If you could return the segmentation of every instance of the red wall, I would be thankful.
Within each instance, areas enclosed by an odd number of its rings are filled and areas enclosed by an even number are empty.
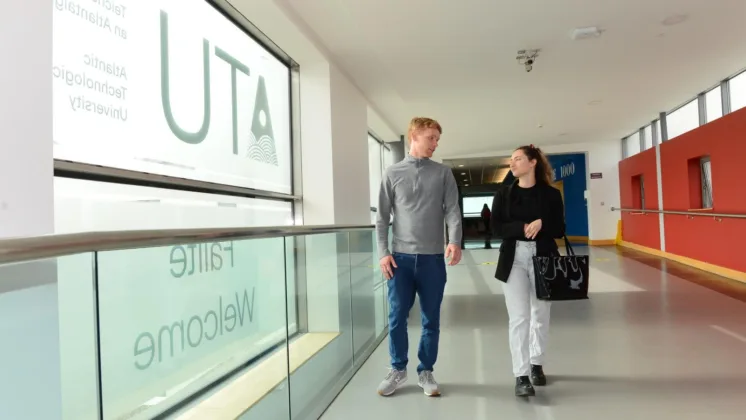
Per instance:
[[[662,144],[660,148],[663,206],[665,210],[691,210],[699,200],[696,189],[692,187],[690,160],[705,156],[710,156],[712,176],[713,209],[700,212],[746,214],[746,109],[742,109]],[[723,219],[719,221],[712,217],[694,217],[674,215],[664,215],[666,252],[739,271],[746,272],[746,257],[740,245],[746,234],[746,219]],[[621,196],[621,207],[633,207],[632,178],[639,173],[645,173],[646,200],[647,208],[657,208],[657,187],[655,183],[655,149],[651,149],[624,160],[619,165]],[[658,215],[638,216],[624,212],[622,216],[623,229],[622,236],[625,241],[660,250]]]
[[[712,175],[713,209],[708,212],[746,214],[746,109],[742,109],[660,145],[663,192],[663,208],[667,210],[690,210],[694,205],[690,188],[688,161],[701,156],[710,155]],[[740,271],[746,272],[746,258],[740,245],[746,234],[746,219],[723,219],[719,221],[712,217],[692,217],[667,214],[664,219],[667,252]]]
[[[639,195],[633,187],[633,178],[642,174],[644,180],[645,194],[645,208],[658,209],[658,188],[656,168],[656,149],[652,148],[619,162],[620,196],[620,208],[639,208]],[[622,212],[622,236],[625,241],[660,250],[659,215],[655,213],[640,214],[627,212]]]

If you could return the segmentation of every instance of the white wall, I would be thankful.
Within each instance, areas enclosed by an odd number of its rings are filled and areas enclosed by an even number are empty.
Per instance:
[[[369,105],[367,108],[368,126],[369,130],[380,140],[386,142],[393,142],[400,141],[400,134],[387,123],[373,107]]]
[[[618,139],[594,142],[544,146],[538,145],[546,153],[550,154],[563,153],[586,153],[587,159],[587,174],[589,225],[589,240],[610,240],[616,237],[617,224],[621,213],[610,211],[611,207],[619,207],[620,197],[620,192],[618,170],[618,163],[621,159],[621,147]],[[442,157],[445,159],[470,158],[489,156],[508,156],[513,152],[512,148],[485,153]],[[590,173],[602,173],[602,179],[590,179]]]
[[[48,2],[12,2],[6,4],[0,18],[0,54],[8,64],[0,69],[0,125],[3,131],[0,144],[0,238],[49,234],[54,232],[52,136],[52,5]],[[48,261],[0,266],[0,336],[3,340],[0,355],[0,419],[36,418],[60,419],[62,408],[60,377],[58,308],[55,262]]]
[[[368,153],[368,108],[366,99],[360,92],[336,67],[332,65],[331,70],[332,125],[334,180],[335,224],[352,225],[370,223],[369,186]]]

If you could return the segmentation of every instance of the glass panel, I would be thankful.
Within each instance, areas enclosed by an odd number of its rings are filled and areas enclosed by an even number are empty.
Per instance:
[[[117,230],[164,229],[271,226],[293,225],[292,204],[288,202],[193,192],[123,184],[55,177],[55,233],[70,233],[88,231],[112,231]]]
[[[93,290],[93,256],[87,253],[64,257],[0,265],[0,334],[3,344],[0,351],[0,419],[38,419],[93,420],[98,418],[97,390],[94,295]]]
[[[698,100],[694,99],[682,107],[668,115],[666,119],[668,132],[668,138],[672,139],[696,128],[699,126],[699,111]]]
[[[712,186],[711,165],[711,161],[709,157],[705,157],[700,160],[701,178],[702,208],[712,208],[713,206]]]
[[[61,377],[63,404],[63,419],[98,419],[99,410],[98,399],[94,396],[98,395],[98,344],[96,340],[97,321],[96,316],[96,299],[94,289],[94,255],[88,253],[57,258],[58,303],[59,307],[60,349]]]
[[[366,252],[349,253],[351,245],[357,252],[369,247],[370,239],[366,239],[367,244],[363,244],[358,234],[351,241],[349,233],[333,233],[307,236],[296,242],[297,252],[305,254],[305,264],[300,271],[305,272],[305,280],[308,327],[306,333],[295,337],[289,342],[289,354],[291,374],[290,382],[291,410],[294,419],[317,419],[335,397],[334,387],[351,375],[353,366],[353,312],[358,310],[351,305],[362,302],[363,313],[373,310],[372,284],[371,275],[362,275]],[[351,262],[354,258],[355,272],[353,276],[360,279],[359,291],[355,288],[355,299],[351,287]],[[360,324],[368,326],[372,319]]]
[[[103,405],[106,418],[152,418],[157,415],[181,413],[196,418],[216,418],[216,407],[220,407],[220,417],[269,418],[289,418],[288,406],[287,367],[286,248],[284,238],[233,240],[99,253],[97,258],[98,276]],[[231,380],[222,382],[219,392],[202,399],[195,397],[213,382],[225,379],[232,374]]]
[[[374,235],[372,230],[365,231],[351,231],[349,235],[350,251],[351,277],[353,336],[353,342],[356,360],[361,357],[366,350],[371,347],[378,335],[376,331],[376,299],[375,295],[376,281],[375,275],[377,263],[375,256],[377,252],[374,243]]]
[[[385,280],[380,269],[379,260],[377,250],[377,240],[375,232],[371,236],[372,261],[373,273],[373,284],[375,300],[375,318],[376,320],[375,335],[378,336],[383,332],[387,324],[388,314],[386,310],[386,300],[387,298],[385,286]]]
[[[625,146],[627,154],[627,157],[630,157],[640,153],[640,141],[639,132],[635,132],[635,133],[631,135],[625,139]]]
[[[735,111],[740,109],[746,107],[746,72],[744,72],[731,79],[729,83],[730,92],[731,100],[731,112],[735,112]]]
[[[706,112],[706,120],[708,123],[718,118],[722,117],[722,101],[721,88],[722,87],[718,86],[705,94]]]
[[[661,144],[663,141],[663,135],[661,130],[660,121],[661,120],[656,120],[655,123],[655,128],[657,135],[657,144]]]
[[[155,1],[118,1],[72,2],[54,1],[53,26],[53,68],[54,157],[58,159],[282,193],[291,193],[290,90],[290,72],[288,67],[208,2],[201,0]],[[203,41],[210,58],[212,71],[203,73]],[[168,51],[166,65],[161,66],[161,51]],[[158,86],[171,86],[162,91]]]
[[[649,149],[653,147],[653,142],[652,127],[651,125],[647,125],[644,129],[643,134],[644,132],[644,138],[645,150]]]
[[[383,150],[383,167],[384,171],[390,166],[394,163],[394,155],[392,151],[387,147],[383,147],[382,152]]]

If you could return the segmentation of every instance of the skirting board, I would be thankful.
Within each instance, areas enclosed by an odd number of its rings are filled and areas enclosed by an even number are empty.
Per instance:
[[[714,274],[741,282],[746,283],[746,273],[720,266],[700,261],[670,253],[624,241],[621,241],[618,245],[631,249],[671,260]]]
[[[612,246],[616,244],[616,240],[614,239],[610,239],[606,240],[589,240],[588,243],[591,246]]]
[[[567,236],[571,243],[578,244],[587,244],[590,246],[608,246],[615,245],[617,240],[613,239],[590,240],[588,236],[584,236]],[[557,241],[558,245],[564,245],[564,240],[558,239]]]

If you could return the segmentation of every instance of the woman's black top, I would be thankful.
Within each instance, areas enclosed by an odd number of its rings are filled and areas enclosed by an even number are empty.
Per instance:
[[[542,227],[535,239],[537,246],[537,256],[550,256],[559,254],[555,239],[563,238],[565,234],[565,225],[564,208],[560,191],[550,185],[538,183],[530,188],[520,188],[517,180],[509,184],[501,184],[493,199],[491,222],[493,233],[497,238],[502,240],[495,277],[499,280],[506,282],[509,277],[515,255],[516,241],[530,241],[524,235],[524,226],[538,219],[542,219]]]
[[[541,218],[539,199],[539,186],[535,185],[529,188],[523,188],[517,185],[513,185],[513,191],[509,200],[509,210],[513,220],[529,224],[536,220]],[[526,240],[532,241],[537,238],[532,239],[524,238]]]

